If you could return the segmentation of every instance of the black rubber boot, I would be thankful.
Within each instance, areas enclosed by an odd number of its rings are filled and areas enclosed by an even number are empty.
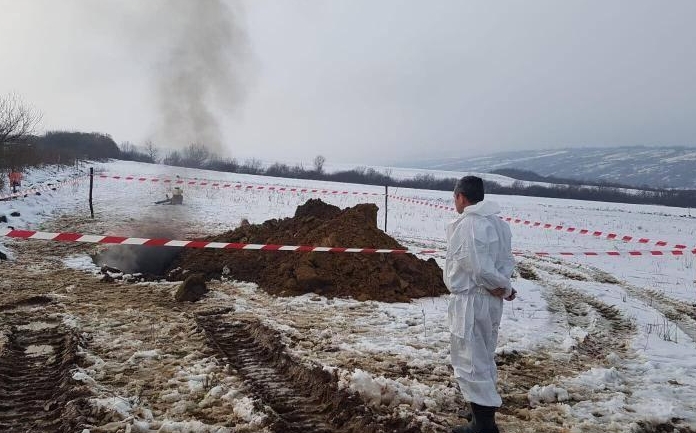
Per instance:
[[[466,425],[462,425],[456,426],[452,428],[452,433],[465,433],[470,432],[469,427],[474,421],[474,413],[471,407],[471,403],[458,412],[458,416],[464,418],[469,421]]]
[[[496,407],[491,407],[481,406],[471,402],[472,419],[469,424],[461,426],[457,426],[452,429],[452,433],[499,433],[499,430],[495,422],[495,413],[497,409]]]
[[[469,405],[467,404],[464,408],[460,409],[457,414],[459,418],[463,418],[470,422],[473,418],[473,414],[471,410]]]

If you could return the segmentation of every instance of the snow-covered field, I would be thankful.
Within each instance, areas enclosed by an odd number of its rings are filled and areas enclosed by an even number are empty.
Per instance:
[[[0,292],[8,302],[26,293],[48,295],[57,303],[45,326],[58,321],[81,335],[79,367],[71,375],[92,390],[91,405],[104,422],[89,431],[150,431],[175,432],[272,431],[270,410],[239,376],[209,349],[191,317],[204,309],[233,307],[228,320],[254,320],[265,328],[278,331],[286,351],[303,362],[316,363],[337,376],[340,388],[359,393],[366,406],[385,409],[412,420],[420,431],[446,431],[456,422],[460,402],[448,364],[447,297],[420,299],[403,305],[306,296],[294,298],[272,297],[248,282],[215,281],[207,298],[191,307],[180,307],[170,299],[175,283],[97,283],[96,269],[88,255],[98,246],[0,238],[0,250],[11,258],[1,264]],[[696,423],[696,256],[689,251],[696,247],[696,219],[688,209],[510,196],[487,196],[501,204],[504,216],[664,241],[689,247],[683,256],[555,256],[560,251],[624,251],[657,247],[515,224],[511,226],[519,266],[513,282],[519,293],[517,301],[506,303],[499,341],[500,386],[507,409],[498,414],[501,426],[508,432],[615,432],[694,431]],[[252,224],[293,215],[296,207],[314,196],[343,208],[370,200],[379,206],[378,224],[384,224],[384,196],[370,195],[297,193],[185,185],[183,206],[154,205],[172,189],[162,182],[96,179],[94,189],[95,220],[89,219],[88,182],[16,200],[0,202],[0,213],[9,221],[0,224],[0,232],[7,228],[182,239],[230,230],[247,218]],[[232,174],[119,161],[93,164],[97,173],[166,178],[208,179],[252,185],[298,186],[383,194],[385,188]],[[389,199],[387,232],[409,247],[444,250],[444,228],[452,212]],[[391,189],[390,194],[451,206],[451,192]],[[26,174],[29,182],[69,178],[74,170],[39,170]],[[0,323],[0,348],[6,343],[9,328]],[[123,299],[143,295],[136,305]],[[106,299],[113,301],[106,309],[98,305]],[[531,253],[540,251],[552,253],[544,258]]]

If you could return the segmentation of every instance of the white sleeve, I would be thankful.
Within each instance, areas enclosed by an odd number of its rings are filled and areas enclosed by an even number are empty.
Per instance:
[[[493,257],[499,247],[499,243],[504,240],[499,239],[494,228],[488,222],[479,220],[462,226],[466,232],[462,234],[463,246],[466,253],[462,255],[461,262],[462,268],[471,275],[474,282],[477,286],[490,290],[498,288],[505,288],[507,292],[511,293],[512,287],[510,282],[509,275],[504,275],[497,271]]]
[[[504,233],[505,239],[502,240],[505,244],[505,250],[507,254],[505,258],[505,262],[503,265],[503,274],[507,277],[509,281],[513,273],[515,265],[515,259],[512,253],[511,242],[512,235],[509,227],[506,223],[505,226]],[[506,293],[504,296],[506,297],[512,294],[512,287],[510,282],[510,286],[506,288]]]

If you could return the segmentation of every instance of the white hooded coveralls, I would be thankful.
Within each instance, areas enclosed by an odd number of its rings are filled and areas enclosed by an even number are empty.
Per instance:
[[[497,373],[494,357],[503,305],[503,300],[490,294],[489,290],[505,287],[507,297],[513,292],[510,280],[514,266],[514,260],[511,250],[511,232],[509,226],[496,215],[501,211],[496,203],[484,200],[474,205],[467,206],[459,217],[447,224],[447,240],[448,244],[444,276],[445,283],[452,294],[450,301],[448,318],[451,334],[451,360],[455,377],[465,398],[469,401],[483,406],[501,407],[502,401],[496,389]]]

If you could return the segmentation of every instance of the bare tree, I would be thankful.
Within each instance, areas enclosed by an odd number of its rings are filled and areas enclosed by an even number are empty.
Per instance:
[[[313,164],[314,168],[317,173],[322,173],[323,171],[323,167],[326,160],[326,158],[325,157],[321,155],[317,155],[314,159]]]
[[[153,163],[157,163],[159,155],[159,150],[155,145],[152,140],[147,140],[143,145],[145,153],[146,153]]]
[[[210,159],[211,153],[205,145],[195,143],[191,143],[183,152],[183,164],[189,167],[202,168],[206,162]]]
[[[13,94],[8,95],[0,98],[0,146],[7,144],[18,143],[24,141],[28,136],[34,132],[34,129],[40,121],[42,116],[34,109],[23,104],[21,100]]]
[[[119,146],[120,150],[124,153],[129,154],[135,153],[137,151],[136,146],[132,143],[128,141],[123,141]]]
[[[247,174],[259,174],[263,172],[263,163],[260,159],[252,158],[250,159],[246,159],[243,164],[239,168],[239,172]]]
[[[182,158],[180,152],[176,150],[174,150],[169,153],[163,160],[163,164],[168,165],[177,166],[181,166],[182,162]]]

